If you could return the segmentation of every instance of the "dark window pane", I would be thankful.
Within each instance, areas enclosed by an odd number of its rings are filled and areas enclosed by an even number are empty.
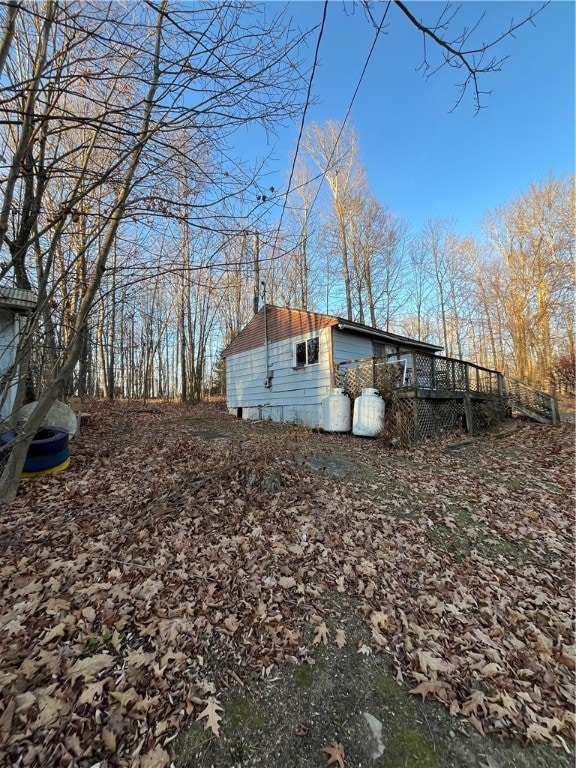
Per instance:
[[[306,342],[296,343],[296,366],[300,367],[306,365]]]
[[[317,363],[319,358],[319,338],[315,337],[307,341],[307,360],[308,364]]]

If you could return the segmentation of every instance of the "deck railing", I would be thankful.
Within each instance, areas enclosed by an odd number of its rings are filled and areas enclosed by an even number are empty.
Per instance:
[[[346,361],[335,364],[336,383],[352,395],[357,396],[362,388],[375,387],[382,390],[391,389],[403,389],[417,393],[426,391],[445,392],[464,392],[504,396],[503,377],[500,372],[462,360],[414,351],[406,351],[380,357],[369,357]]]
[[[505,377],[504,384],[505,395],[509,406],[520,411],[531,418],[543,423],[556,425],[561,423],[560,413],[557,399],[552,395],[535,390],[520,381]]]

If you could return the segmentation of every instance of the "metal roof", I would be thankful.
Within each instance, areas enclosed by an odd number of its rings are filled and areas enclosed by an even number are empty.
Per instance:
[[[36,296],[32,291],[10,287],[0,286],[0,308],[8,309],[17,312],[26,313],[31,311],[35,308],[37,300]]]

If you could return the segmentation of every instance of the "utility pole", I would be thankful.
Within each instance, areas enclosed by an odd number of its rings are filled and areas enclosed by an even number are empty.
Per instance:
[[[259,250],[259,233],[254,231],[253,265],[254,271],[254,281],[253,304],[254,315],[258,312],[259,305],[260,283],[260,273]]]

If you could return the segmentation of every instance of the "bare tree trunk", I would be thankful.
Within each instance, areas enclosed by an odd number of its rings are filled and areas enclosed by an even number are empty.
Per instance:
[[[149,136],[151,115],[160,75],[159,63],[161,43],[161,33],[166,1],[164,0],[159,11],[155,34],[154,66],[141,125],[130,162],[118,193],[116,206],[111,214],[106,233],[97,258],[94,271],[87,285],[81,301],[73,333],[67,348],[63,364],[41,395],[37,405],[28,418],[20,432],[0,477],[0,499],[6,504],[15,498],[22,470],[30,444],[47,413],[55,401],[61,394],[79,358],[83,337],[82,332],[101,282],[108,256],[114,244],[119,225],[122,218],[144,147]]]

